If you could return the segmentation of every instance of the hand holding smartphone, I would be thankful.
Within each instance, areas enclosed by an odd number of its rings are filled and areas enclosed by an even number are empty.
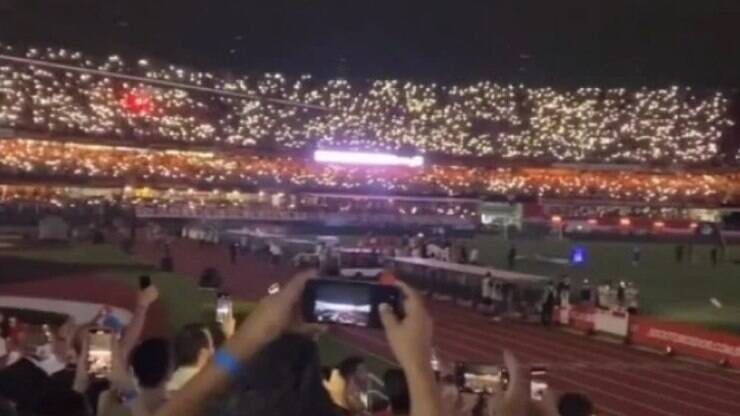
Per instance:
[[[509,375],[506,368],[500,367],[496,365],[486,365],[462,363],[457,363],[455,367],[455,377],[456,383],[460,392],[486,395],[490,395],[499,390],[506,390],[509,382]],[[539,366],[537,367],[532,367],[530,371],[530,384],[531,398],[538,401],[541,400],[545,391],[548,387],[546,380],[547,368]]]
[[[463,393],[470,393],[482,395],[491,395],[498,390],[505,390],[508,383],[508,374],[505,368],[495,365],[490,365],[463,363],[457,363],[455,366],[455,380],[459,391]]]
[[[148,275],[141,275],[139,278],[139,286],[140,290],[144,290],[151,286],[151,277]]]
[[[316,279],[307,281],[303,295],[303,319],[309,323],[336,324],[368,328],[382,328],[377,306],[383,303],[390,305],[398,317],[403,318],[402,295],[398,287],[365,282],[348,281],[329,279]]]
[[[547,369],[544,367],[532,367],[530,373],[531,380],[530,384],[531,394],[532,399],[537,401],[542,400],[544,392],[548,388],[548,384],[546,381]]]
[[[217,295],[216,308],[216,315],[215,320],[219,323],[224,323],[229,317],[233,316],[233,304],[231,300],[229,295],[225,293],[220,293]]]
[[[112,364],[112,350],[114,339],[114,334],[110,329],[104,328],[93,328],[88,331],[89,342],[88,361],[88,373],[96,377],[102,378],[107,376],[110,372]]]

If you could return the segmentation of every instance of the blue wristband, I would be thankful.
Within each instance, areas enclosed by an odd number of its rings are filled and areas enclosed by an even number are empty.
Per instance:
[[[242,367],[242,363],[225,350],[219,349],[214,355],[213,360],[214,364],[218,367],[225,371],[229,376],[234,377],[240,373]]]

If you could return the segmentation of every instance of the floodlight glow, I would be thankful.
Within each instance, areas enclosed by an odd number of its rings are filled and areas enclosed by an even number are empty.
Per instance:
[[[420,156],[407,157],[384,153],[356,152],[326,150],[316,150],[314,153],[314,160],[318,162],[330,163],[363,165],[386,166],[396,166],[419,167],[423,166],[424,162],[424,158]]]

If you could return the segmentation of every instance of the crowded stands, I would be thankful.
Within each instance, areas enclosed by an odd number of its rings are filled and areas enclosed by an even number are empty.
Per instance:
[[[321,165],[292,158],[273,158],[205,152],[142,149],[18,139],[0,140],[0,173],[19,179],[43,181],[49,179],[95,184],[124,186],[135,183],[157,187],[183,186],[228,189],[276,187],[305,190],[315,189],[330,191],[383,191],[404,194],[483,195],[490,194],[514,197],[544,197],[634,201],[664,203],[696,203],[711,205],[736,202],[740,193],[737,171],[714,172],[710,171],[677,172],[584,171],[577,169],[553,168],[494,168],[436,165],[418,169]]]
[[[116,55],[100,60],[67,49],[35,48],[24,50],[7,46],[1,49],[5,54],[113,73],[110,77],[14,62],[0,63],[0,126],[67,137],[89,137],[145,144],[163,142],[237,148],[286,149],[344,148],[418,152],[457,156],[486,156],[498,159],[535,162],[563,162],[681,164],[703,164],[726,159],[721,150],[729,128],[734,124],[729,112],[730,98],[720,91],[699,91],[677,86],[660,89],[585,88],[565,90],[499,84],[483,81],[466,85],[443,85],[384,80],[352,82],[342,79],[319,81],[307,76],[292,78],[270,73],[251,77],[222,76],[143,60],[128,62]],[[312,107],[284,105],[279,103],[150,86],[137,81],[115,79],[114,74],[127,74],[158,80],[301,103]]]

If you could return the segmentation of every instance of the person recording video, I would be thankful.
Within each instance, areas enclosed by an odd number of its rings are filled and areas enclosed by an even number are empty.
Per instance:
[[[214,359],[157,412],[157,416],[187,416],[204,414],[204,405],[226,387],[234,385],[241,375],[245,365],[273,347],[275,342],[282,342],[284,335],[296,331],[305,333],[310,327],[295,318],[306,282],[314,276],[314,271],[298,274],[276,294],[265,297],[220,350],[214,355]],[[388,304],[380,304],[379,315],[391,349],[409,380],[409,392],[412,416],[442,416],[438,387],[431,367],[432,335],[432,323],[419,293],[399,281],[397,286],[404,296],[403,306],[405,314],[403,319],[399,318]],[[316,379],[321,384],[320,365],[302,379],[306,388]],[[332,413],[307,413],[299,410],[288,413],[278,413],[286,415],[327,416]],[[271,388],[272,393],[285,387],[278,383]]]

